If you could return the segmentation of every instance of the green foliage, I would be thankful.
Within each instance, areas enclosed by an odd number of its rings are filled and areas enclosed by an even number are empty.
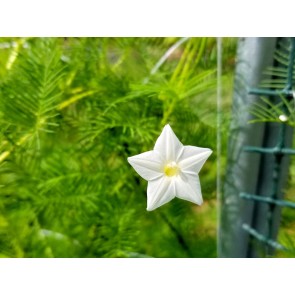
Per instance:
[[[205,115],[215,113],[215,103],[210,98],[215,94],[215,39],[191,38],[173,52],[152,76],[151,70],[168,48],[177,42],[179,38],[41,38],[13,39],[1,38],[0,44],[7,44],[0,49],[0,149],[0,257],[182,257],[215,256],[215,204],[207,201],[215,198],[215,155],[213,154],[202,170],[200,175],[205,203],[201,209],[188,202],[176,200],[152,212],[146,212],[146,184],[127,163],[127,157],[152,149],[155,141],[165,124],[169,122],[184,144],[211,148],[215,150],[215,123]],[[210,219],[203,220],[205,212],[210,212]]]
[[[291,43],[289,39],[285,38],[279,43],[278,50],[277,48],[274,55],[275,65],[265,70],[265,78],[261,83],[260,88],[269,89],[278,92],[278,97],[268,97],[262,96],[261,101],[257,103],[251,108],[251,113],[255,116],[251,123],[260,122],[276,122],[281,123],[283,122],[293,127],[295,126],[295,113],[294,109],[295,103],[295,99],[286,99],[284,92],[289,87],[294,86],[289,84],[294,84],[295,73],[293,68],[291,72],[291,80],[288,79],[288,67],[291,61],[290,60]]]

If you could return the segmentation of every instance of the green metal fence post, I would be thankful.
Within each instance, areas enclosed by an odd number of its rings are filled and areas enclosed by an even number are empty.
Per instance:
[[[273,153],[262,153],[262,158],[261,165],[256,193],[264,199],[269,198],[273,201],[269,203],[263,201],[255,203],[253,218],[251,227],[269,240],[276,240],[279,228],[281,211],[282,206],[275,202],[287,202],[282,200],[283,196],[283,190],[287,181],[289,162],[289,155],[283,152],[292,145],[293,132],[293,128],[283,123],[266,123],[263,147],[273,149]],[[285,98],[293,99],[292,89],[293,81],[293,75],[295,52],[295,38],[290,39],[290,52],[287,70],[286,86],[283,90]],[[278,247],[271,245],[263,241],[260,243],[250,243],[248,253],[248,257],[258,257],[273,254],[275,249],[283,249],[283,247],[277,243]],[[270,96],[272,103],[278,104],[282,99],[278,96]],[[289,41],[288,38],[281,38],[278,43],[278,48],[283,41]],[[288,114],[285,104],[282,109],[282,114]],[[257,93],[257,90],[252,90],[251,93]],[[249,146],[248,150],[252,149]],[[293,205],[291,203],[287,205]]]
[[[221,203],[220,237],[218,242],[220,251],[219,257],[247,257],[249,250],[249,233],[243,229],[243,224],[251,224],[253,215],[254,206],[254,202],[240,198],[239,195],[242,191],[255,194],[258,180],[261,155],[258,153],[251,155],[243,151],[244,146],[250,145],[260,147],[263,143],[263,139],[265,124],[247,124],[253,118],[249,112],[250,106],[259,99],[258,95],[249,94],[249,89],[258,86],[261,80],[263,71],[267,66],[273,65],[273,54],[276,46],[277,38],[242,38],[239,42],[237,60],[234,88],[233,103],[233,113],[228,150],[228,165]]]
[[[257,195],[264,197],[261,198],[268,198],[264,196],[269,196],[271,200],[276,200],[280,201],[283,197],[282,188],[285,187],[288,173],[289,157],[281,157],[281,155],[267,154],[261,154],[261,164],[256,192]],[[264,202],[256,202],[254,207],[253,216],[251,227],[264,236],[272,240],[276,240],[278,232],[281,212],[281,206],[277,206],[275,202],[268,203]],[[275,123],[266,123],[264,139],[263,145],[266,147],[272,147],[276,146],[282,131],[283,126],[285,135],[283,141],[283,145],[291,145],[292,141],[292,130],[289,126],[283,125],[279,126]],[[282,248],[280,247],[270,247],[266,244],[262,242],[259,246],[257,243],[250,243],[247,255],[249,257],[259,257],[273,254],[275,248]]]

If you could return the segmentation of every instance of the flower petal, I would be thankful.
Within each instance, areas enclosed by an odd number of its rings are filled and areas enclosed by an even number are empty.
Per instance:
[[[180,176],[175,179],[175,185],[176,197],[201,205],[203,202],[200,183],[199,177],[198,175],[184,174],[182,173]]]
[[[208,148],[202,148],[191,146],[184,146],[183,152],[180,157],[178,163],[181,169],[184,173],[188,172],[189,173],[198,174],[205,162],[211,154],[212,150]]]
[[[157,208],[173,199],[175,196],[175,187],[174,182],[173,180],[168,178],[168,177],[163,176],[163,177],[148,182],[147,195],[147,211],[151,211]]]
[[[157,140],[153,150],[157,150],[164,158],[167,162],[174,161],[176,161],[177,157],[182,153],[183,146],[182,144],[176,136],[173,131],[169,124],[166,124],[161,134]]]
[[[163,176],[163,160],[160,154],[156,151],[149,151],[128,158],[128,161],[130,164],[141,177],[148,181],[153,180],[162,176]]]

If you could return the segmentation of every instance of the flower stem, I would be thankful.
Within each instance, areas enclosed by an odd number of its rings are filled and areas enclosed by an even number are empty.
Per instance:
[[[193,256],[189,248],[189,247],[185,241],[183,236],[182,235],[178,230],[164,214],[160,212],[160,215],[162,218],[167,224],[171,230],[175,235],[179,243],[183,249],[186,253],[188,257],[193,257]]]

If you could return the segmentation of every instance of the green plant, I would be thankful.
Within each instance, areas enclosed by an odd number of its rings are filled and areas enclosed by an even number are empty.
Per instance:
[[[184,257],[215,256],[215,213],[209,221],[203,220],[203,212],[215,212],[214,202],[215,192],[215,156],[214,153],[201,172],[203,195],[206,202],[202,208],[177,200],[152,213],[146,212],[146,183],[140,179],[127,162],[127,157],[151,149],[164,124],[171,123],[182,143],[215,149],[215,136],[216,130],[212,115],[215,111],[215,102],[211,99],[215,92],[216,83],[215,78],[214,39],[200,38],[190,38],[172,53],[156,72],[151,75],[151,70],[167,49],[177,42],[179,38],[39,38],[13,39],[1,38],[0,43],[5,44],[0,51],[0,163],[0,257]],[[208,236],[208,228],[212,229]]]

